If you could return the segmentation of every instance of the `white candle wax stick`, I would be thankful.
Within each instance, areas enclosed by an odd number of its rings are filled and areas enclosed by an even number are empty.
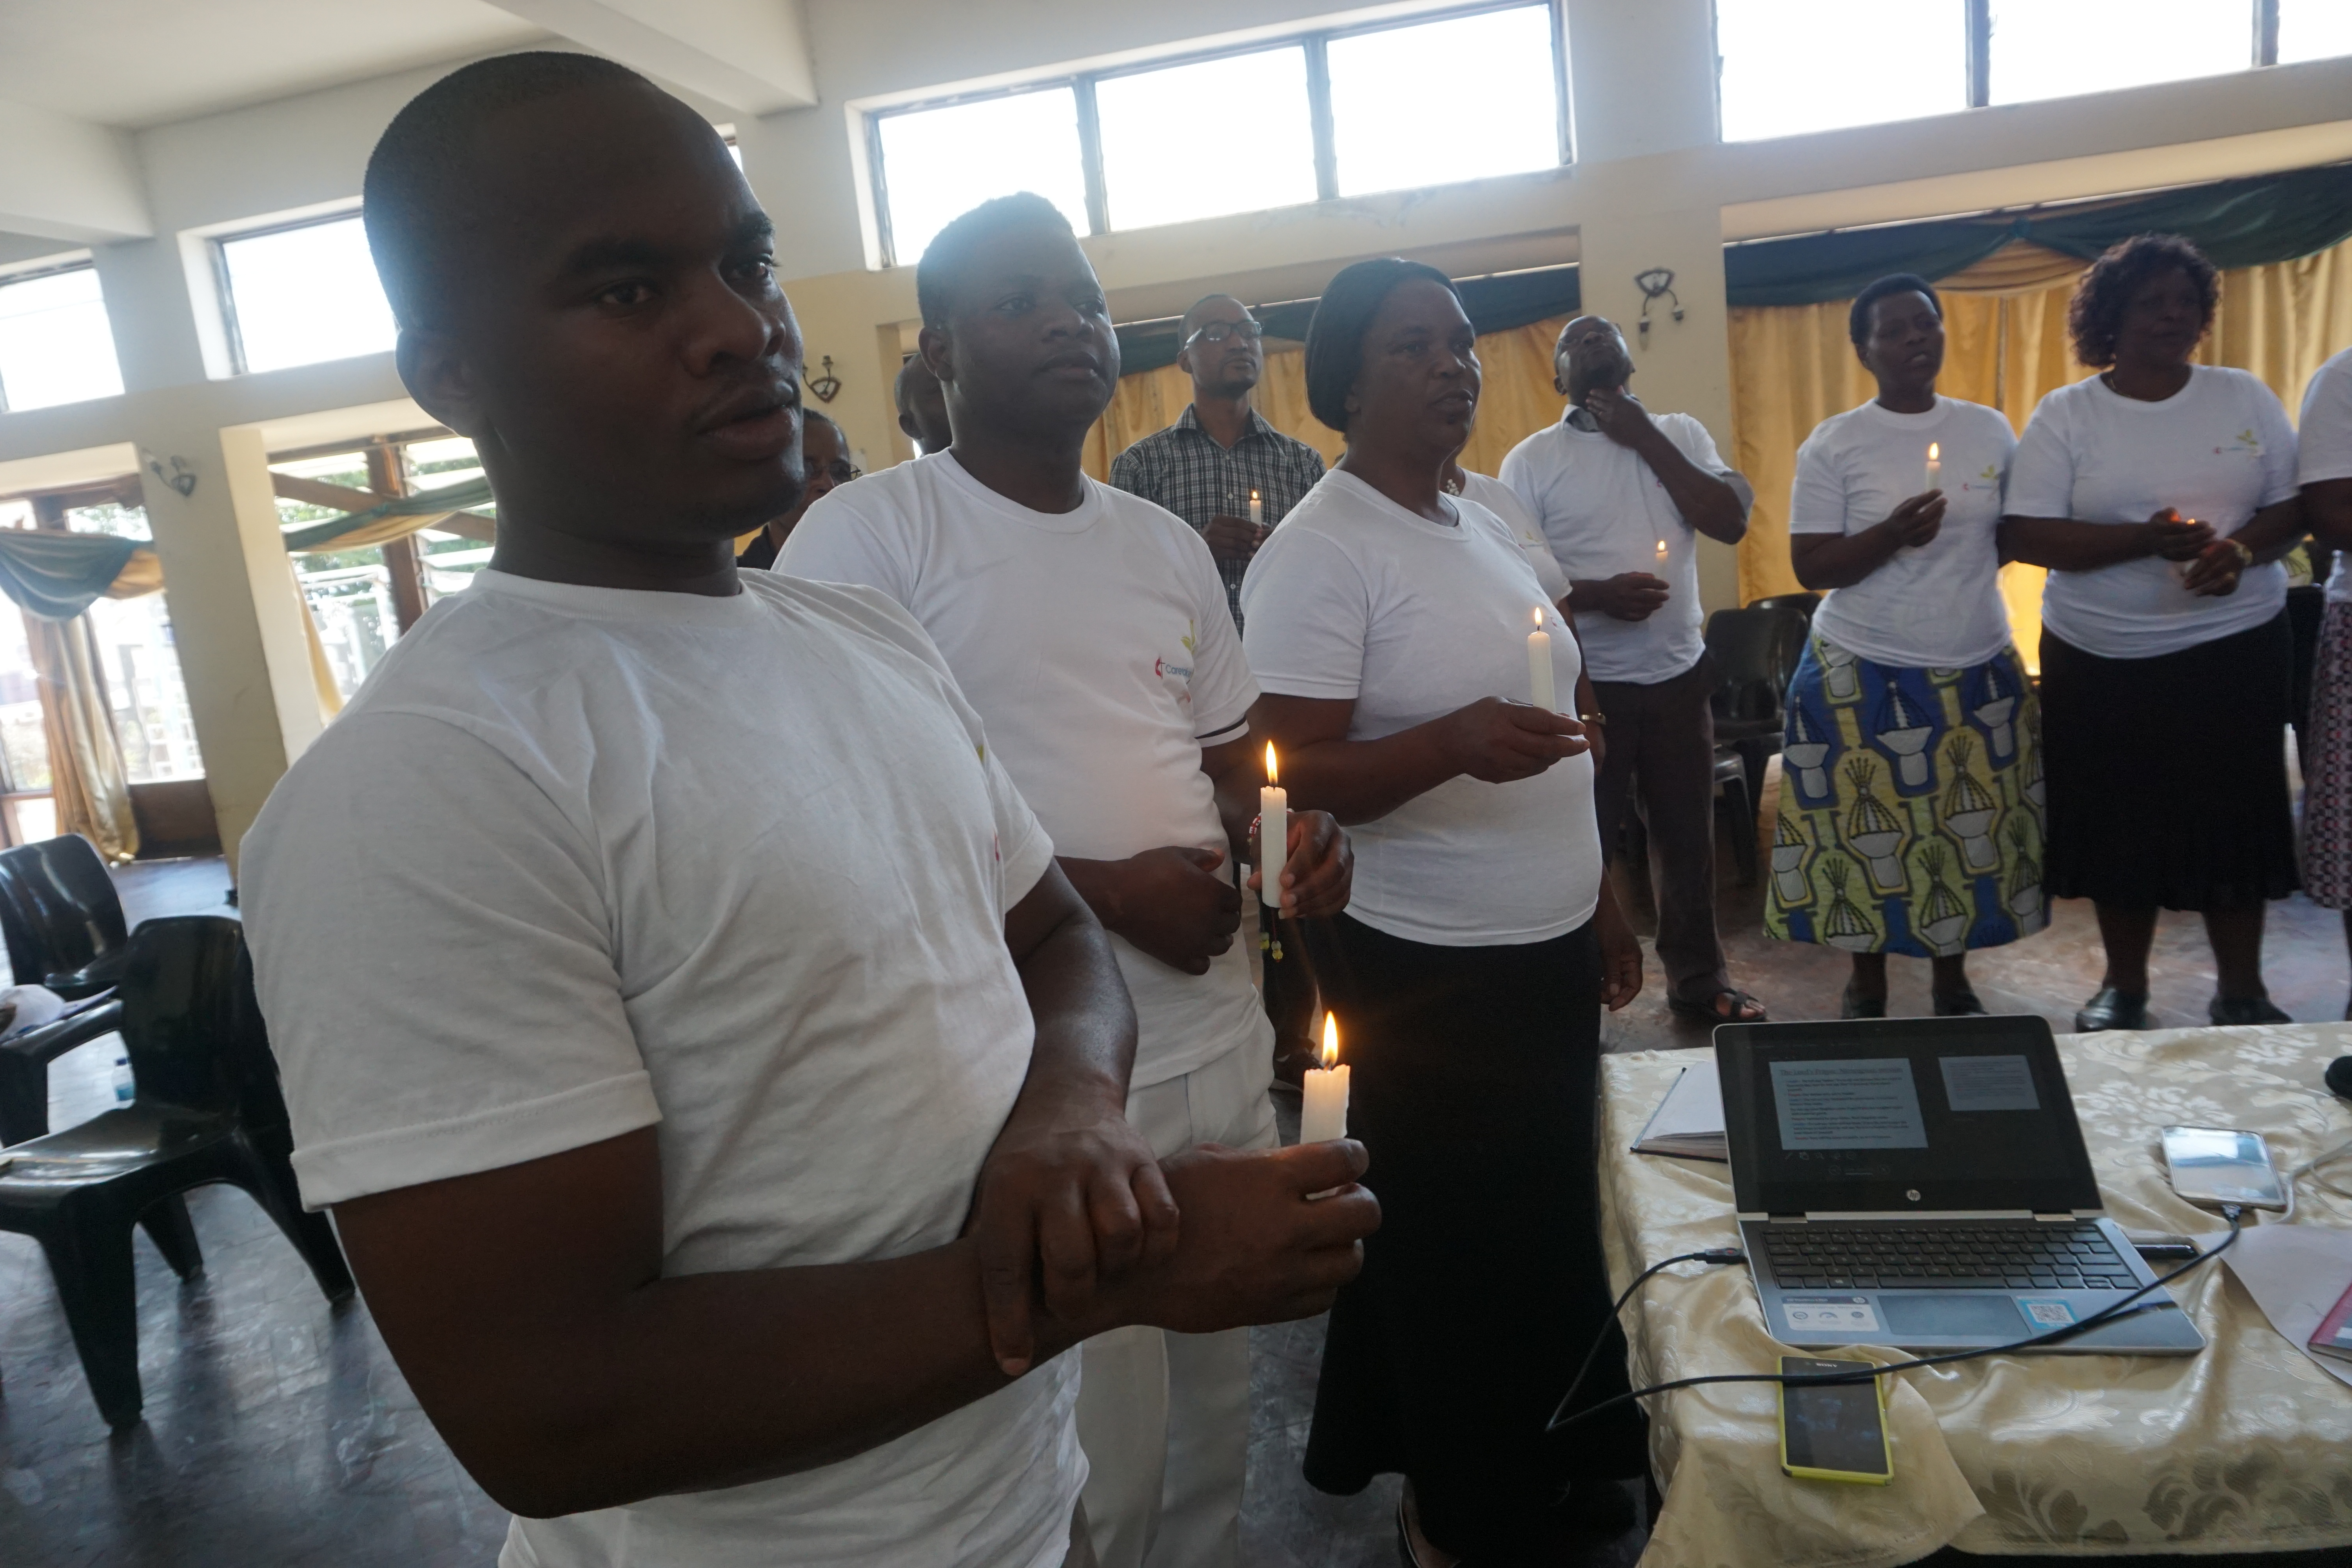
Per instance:
[[[1538,628],[1528,636],[1528,647],[1532,703],[1539,709],[1556,710],[1556,695],[1550,637],[1541,626],[1542,611],[1537,610]]]
[[[1328,1069],[1308,1068],[1303,1077],[1300,1142],[1308,1144],[1346,1137],[1350,1066],[1341,1065]]]
[[[1941,491],[1941,466],[1939,453],[1939,444],[1931,443],[1925,467],[1923,491]]]
[[[1259,492],[1254,490],[1250,493],[1249,503],[1249,522],[1254,526],[1263,526],[1263,503]]]
[[[1261,788],[1260,820],[1261,902],[1278,910],[1281,900],[1279,879],[1286,862],[1287,831],[1286,789],[1270,784]]]

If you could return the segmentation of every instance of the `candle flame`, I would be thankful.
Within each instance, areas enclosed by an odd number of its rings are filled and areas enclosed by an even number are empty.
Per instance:
[[[1544,620],[1544,610],[1539,606],[1534,609],[1532,613],[1535,625],[1540,629]]]
[[[1250,500],[1253,504],[1257,503],[1260,499],[1260,493],[1257,489],[1254,489],[1250,492]]]
[[[1932,462],[1939,460],[1939,443],[1931,442],[1927,456],[1927,459]]]
[[[1656,552],[1661,557],[1668,553],[1668,545],[1666,541],[1661,539],[1656,542]]]
[[[1319,1057],[1320,1066],[1328,1071],[1337,1066],[1339,1055],[1339,1035],[1334,1014],[1327,1011],[1323,1032],[1323,1040]]]
[[[1265,754],[1266,781],[1269,785],[1278,784],[1278,775],[1276,748],[1272,742],[1267,742]]]

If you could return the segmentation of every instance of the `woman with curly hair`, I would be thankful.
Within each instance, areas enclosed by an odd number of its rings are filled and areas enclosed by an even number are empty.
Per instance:
[[[2107,959],[2101,987],[2076,1015],[2077,1030],[2149,1027],[2147,962],[2159,907],[2202,913],[2219,975],[2210,1016],[2219,1025],[2286,1021],[2268,998],[2260,966],[2265,905],[2298,886],[2282,736],[2290,710],[2291,647],[2279,557],[2302,536],[2294,434],[2276,396],[2247,372],[2190,363],[2219,302],[2217,269],[2179,237],[2143,234],[2112,247],[2084,275],[2073,299],[2069,322],[2077,358],[2101,374],[2051,393],[2036,408],[2012,463],[2000,538],[2003,556],[2048,567],[2041,649],[2048,836],[2043,870],[2049,894],[2094,900]]]

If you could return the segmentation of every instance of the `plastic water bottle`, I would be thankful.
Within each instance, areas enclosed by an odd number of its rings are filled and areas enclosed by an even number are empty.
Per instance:
[[[126,1056],[117,1058],[113,1068],[111,1079],[114,1097],[118,1103],[127,1103],[132,1100],[135,1091],[134,1079]]]

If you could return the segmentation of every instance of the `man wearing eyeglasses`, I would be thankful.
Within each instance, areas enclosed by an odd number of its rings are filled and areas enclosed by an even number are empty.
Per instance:
[[[837,487],[862,476],[850,460],[845,437],[840,426],[827,416],[812,408],[803,410],[803,449],[804,488],[801,499],[791,510],[769,521],[738,558],[738,569],[771,569],[784,542],[812,504]]]
[[[1218,564],[1237,628],[1241,623],[1238,592],[1248,564],[1266,535],[1324,475],[1324,461],[1314,447],[1276,430],[1252,405],[1252,395],[1264,375],[1263,329],[1238,299],[1215,293],[1196,302],[1183,318],[1178,364],[1192,377],[1194,399],[1171,426],[1138,440],[1113,461],[1110,483],[1172,511],[1202,535]]]

